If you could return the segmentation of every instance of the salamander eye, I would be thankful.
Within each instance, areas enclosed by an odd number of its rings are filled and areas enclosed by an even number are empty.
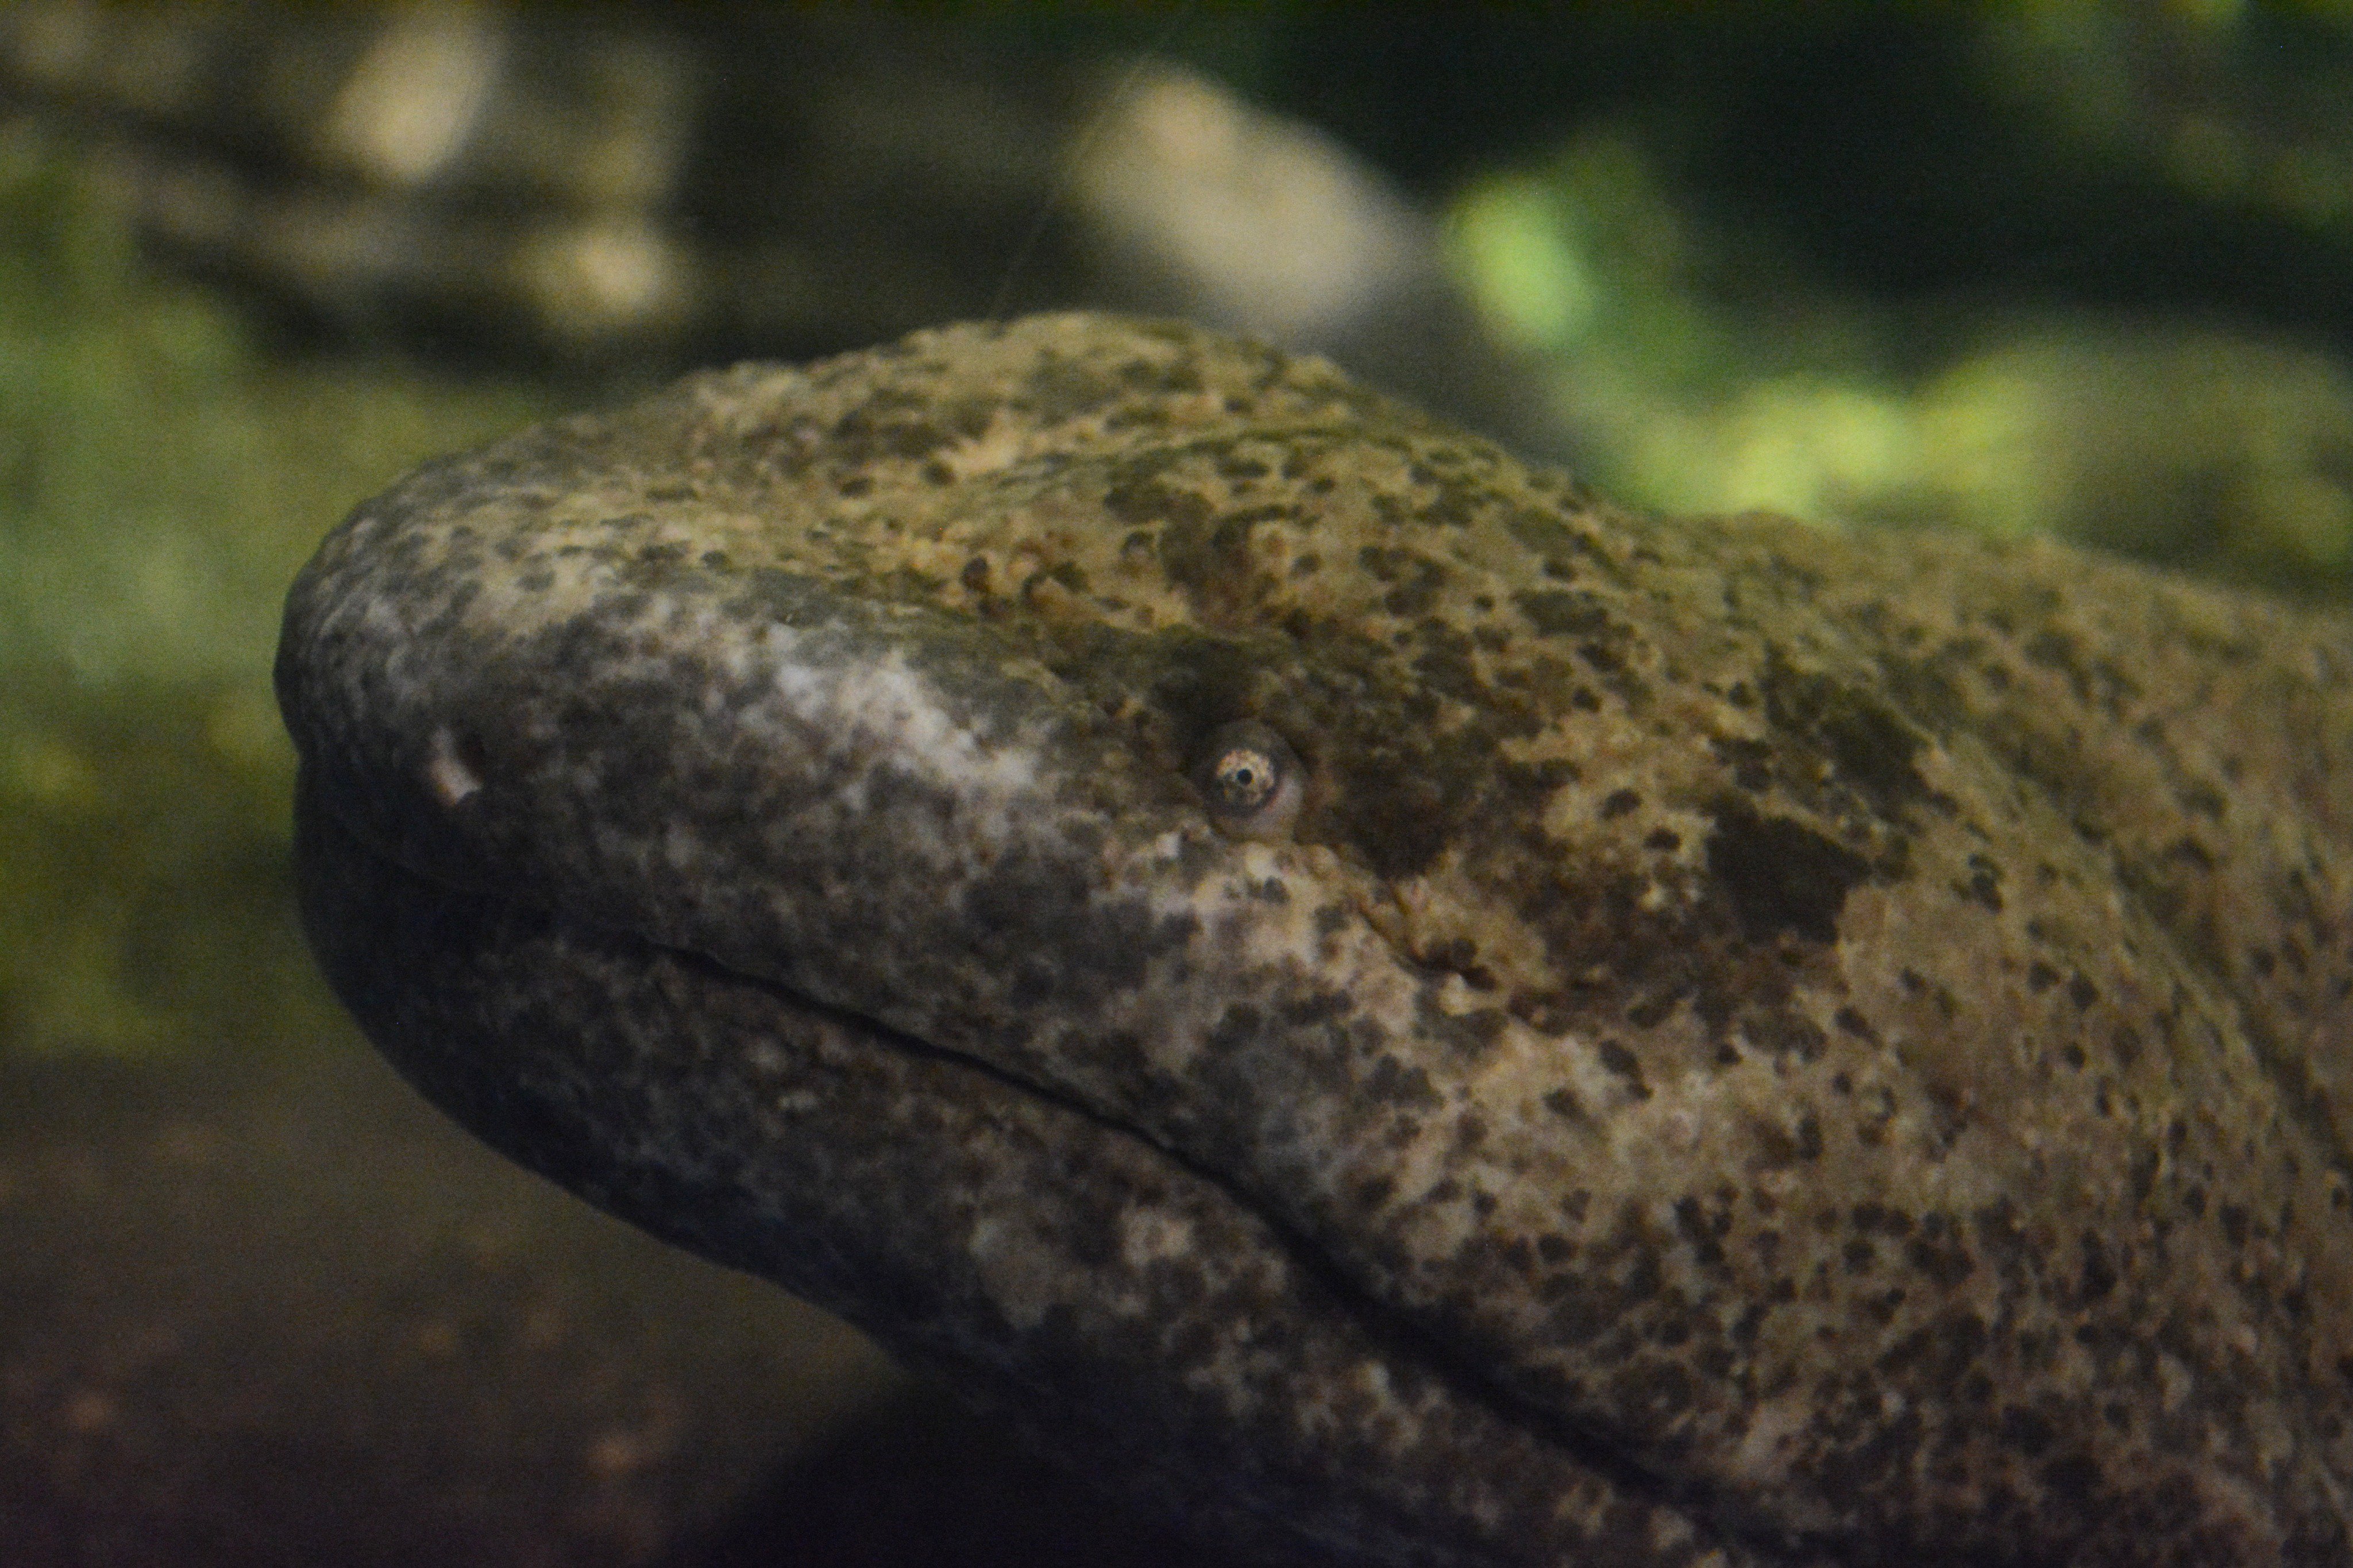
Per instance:
[[[1241,721],[1223,725],[1210,735],[1190,773],[1205,799],[1214,824],[1231,836],[1256,839],[1286,838],[1303,795],[1301,763],[1289,744],[1271,728],[1255,721]]]

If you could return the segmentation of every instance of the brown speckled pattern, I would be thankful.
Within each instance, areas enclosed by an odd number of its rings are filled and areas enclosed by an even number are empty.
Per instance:
[[[1179,327],[1067,316],[945,330],[800,370],[745,365],[420,469],[331,536],[290,597],[278,679],[304,764],[304,875],[314,937],[353,1011],[420,1086],[487,1138],[638,1222],[822,1300],[1076,1447],[1155,1463],[1174,1505],[1354,1561],[1441,1563],[2342,1563],[2353,1560],[2353,639],[2346,625],[2045,546],[1834,538],[1778,521],[1637,518],[1304,362]],[[1240,719],[1272,726],[1307,771],[1287,840],[1220,834],[1187,776],[1206,738]]]

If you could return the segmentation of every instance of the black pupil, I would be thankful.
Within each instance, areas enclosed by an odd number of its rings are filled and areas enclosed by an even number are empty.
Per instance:
[[[1273,769],[1270,759],[1257,751],[1239,750],[1225,753],[1215,771],[1223,795],[1229,805],[1239,810],[1256,806],[1271,792]]]

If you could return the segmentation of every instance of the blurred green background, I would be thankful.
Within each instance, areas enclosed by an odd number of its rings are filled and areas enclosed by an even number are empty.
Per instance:
[[[237,1082],[356,1058],[351,1029],[313,976],[290,914],[287,803],[293,763],[268,690],[280,595],[325,528],[412,463],[718,357],[836,350],[997,302],[1150,301],[1119,247],[1089,240],[1086,177],[1141,53],[1189,71],[1191,126],[1291,156],[1311,192],[1356,181],[1440,280],[1351,326],[1384,385],[1450,407],[1449,380],[1474,360],[1515,445],[1631,503],[1680,511],[1787,510],[1830,527],[1940,526],[2056,534],[2322,604],[2343,600],[2353,559],[2353,7],[2111,2],[2028,6],[1607,6],[1417,13],[1345,6],[820,22],[743,8],[510,11],[22,6],[0,25],[0,1221],[58,1072],[123,1075],[160,1063]],[[448,171],[355,173],[342,115],[403,102],[386,60],[474,92],[514,157],[475,185]],[[693,282],[626,331],[577,327],[582,298],[469,258],[525,254],[573,220],[631,243],[588,259],[671,258]],[[564,1535],[547,1561],[694,1561],[675,1513],[629,1531]],[[69,1310],[3,1276],[17,1313],[0,1359],[25,1353],[26,1311]],[[212,1561],[192,1546],[147,1558],[58,1548],[56,1560]],[[50,1479],[21,1494],[69,1513],[79,1482]],[[63,1134],[103,1142],[104,1096]],[[892,171],[954,168],[929,195]],[[590,111],[618,131],[575,156]],[[48,1410],[0,1458],[23,1467]]]

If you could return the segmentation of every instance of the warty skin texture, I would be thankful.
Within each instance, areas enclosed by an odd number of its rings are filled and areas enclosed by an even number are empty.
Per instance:
[[[301,760],[300,855],[308,923],[330,975],[374,1038],[427,1094],[491,1142],[650,1229],[827,1303],[1071,1453],[1119,1455],[1166,1504],[1209,1528],[1335,1561],[1409,1563],[2337,1563],[2353,1561],[2353,1199],[2345,1037],[2353,983],[2353,641],[2347,624],[2045,545],[1831,536],[1774,520],[1634,516],[1303,360],[1176,326],[1070,315],[944,330],[805,368],[744,365],[426,467],[352,514],[294,585],[277,679]],[[1297,753],[1296,810],[1271,832],[1210,816],[1195,769],[1248,720]]]

